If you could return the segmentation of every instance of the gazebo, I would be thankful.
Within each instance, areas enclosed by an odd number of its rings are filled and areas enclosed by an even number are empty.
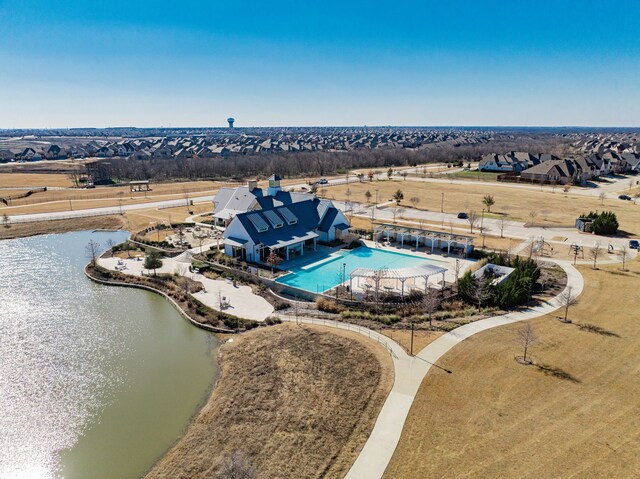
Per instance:
[[[398,269],[380,269],[358,268],[351,272],[349,282],[350,290],[353,291],[353,280],[363,278],[369,279],[374,282],[376,290],[379,291],[381,281],[390,279],[401,283],[401,295],[404,296],[405,286],[405,282],[410,279],[422,278],[425,283],[425,294],[428,288],[428,283],[429,277],[439,274],[442,274],[442,287],[444,287],[447,269],[427,262],[411,267]]]

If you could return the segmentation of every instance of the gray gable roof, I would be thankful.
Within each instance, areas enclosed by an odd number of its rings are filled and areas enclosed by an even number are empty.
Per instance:
[[[233,221],[239,221],[254,243],[259,244],[263,244],[269,247],[278,247],[292,241],[297,242],[304,238],[310,239],[318,236],[315,232],[319,225],[320,221],[320,217],[318,216],[316,204],[319,200],[315,199],[311,199],[306,201],[295,203],[288,206],[282,206],[269,209],[238,214]],[[281,208],[287,208],[297,218],[297,222],[293,224],[286,222],[279,228],[274,228],[265,215],[265,212],[270,211],[278,213]],[[269,227],[264,231],[258,231],[254,223],[251,219],[252,215],[258,215]]]

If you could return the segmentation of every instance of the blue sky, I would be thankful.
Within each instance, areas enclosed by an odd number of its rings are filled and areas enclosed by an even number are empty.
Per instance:
[[[515,125],[640,126],[640,37],[636,25],[638,1],[488,0],[392,2],[384,1],[246,1],[0,0],[0,128],[106,126],[221,126],[229,115],[237,118],[236,126],[331,125]]]

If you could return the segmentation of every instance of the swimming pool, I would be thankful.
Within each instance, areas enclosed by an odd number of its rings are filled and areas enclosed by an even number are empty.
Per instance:
[[[313,292],[322,292],[332,288],[341,283],[344,267],[344,277],[348,280],[350,273],[360,267],[375,269],[386,268],[400,269],[414,266],[429,261],[428,259],[390,251],[361,246],[352,250],[341,250],[324,257],[311,258],[309,262],[290,269],[291,273],[281,277],[276,282]]]

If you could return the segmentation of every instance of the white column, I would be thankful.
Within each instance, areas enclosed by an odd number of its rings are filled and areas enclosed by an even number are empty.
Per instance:
[[[286,259],[288,262],[289,258],[289,246],[286,246]]]

